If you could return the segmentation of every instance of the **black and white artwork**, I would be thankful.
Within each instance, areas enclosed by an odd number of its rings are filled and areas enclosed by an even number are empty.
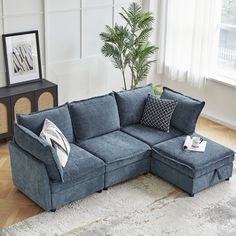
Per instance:
[[[24,74],[30,72],[32,72],[34,69],[34,62],[32,53],[32,49],[31,44],[27,43],[22,43],[18,44],[15,44],[13,47],[12,55],[13,65],[13,71],[15,75]]]
[[[41,67],[40,56],[38,35],[38,31],[32,31],[28,32],[24,32],[20,33],[8,34],[3,35],[3,41],[5,61],[7,82],[8,86],[16,85],[24,83],[29,82],[37,81],[41,79]]]

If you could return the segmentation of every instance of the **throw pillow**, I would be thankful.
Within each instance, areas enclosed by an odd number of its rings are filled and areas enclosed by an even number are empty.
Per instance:
[[[173,100],[164,99],[160,99],[156,96],[149,94],[146,100],[146,103],[144,109],[143,115],[141,120],[141,124],[147,126],[157,128],[162,131],[169,132],[171,118],[177,104],[177,102]]]
[[[68,141],[61,131],[60,130],[54,123],[47,119],[45,119],[44,123],[43,128],[40,134],[40,137],[46,140],[56,151],[57,155],[62,167],[65,167],[67,163],[69,155],[70,149],[70,145]]]
[[[72,124],[70,113],[68,108],[68,104],[66,102],[66,104],[56,107],[48,109],[41,111],[37,111],[30,114],[16,114],[18,124],[21,125],[35,133],[38,137],[43,127],[44,122],[46,118],[54,123],[61,131],[70,143],[74,143],[74,138]]]
[[[205,104],[205,102],[204,101],[200,101],[191,97],[187,96],[184,95],[180,93],[170,89],[164,86],[163,91],[163,92],[161,96],[161,99],[169,99],[177,101],[177,105],[172,117],[171,121],[171,125],[178,129],[179,130],[187,134],[192,134],[195,130],[196,123],[199,116]]]

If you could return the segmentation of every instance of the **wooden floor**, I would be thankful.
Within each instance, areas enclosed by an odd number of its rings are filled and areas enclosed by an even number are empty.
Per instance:
[[[9,155],[8,148],[6,144],[0,144],[0,228],[2,228],[20,221],[27,218],[38,214],[43,211],[43,210],[15,188],[12,182],[10,167],[9,159]],[[215,123],[211,121],[204,118],[200,118],[197,125],[197,132],[202,135],[223,144],[228,147],[236,151],[236,131],[230,129]]]

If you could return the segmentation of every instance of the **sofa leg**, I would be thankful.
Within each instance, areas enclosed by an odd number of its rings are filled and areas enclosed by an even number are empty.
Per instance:
[[[97,193],[102,193],[102,190],[98,190],[100,191],[97,191]]]
[[[104,191],[108,190],[108,187],[104,187],[103,190],[106,190]]]
[[[230,179],[231,178],[227,178],[226,181],[229,181]]]
[[[49,211],[53,212],[56,212],[56,209],[52,209]]]
[[[194,197],[194,194],[189,194],[190,197]]]

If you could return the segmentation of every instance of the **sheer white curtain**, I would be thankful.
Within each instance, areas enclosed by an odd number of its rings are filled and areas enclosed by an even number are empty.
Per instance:
[[[158,23],[157,27],[159,27],[159,42],[160,52],[158,64],[158,72],[174,80],[183,81],[188,81],[193,86],[198,87],[202,87],[204,84],[206,76],[208,75],[214,63],[216,57],[217,33],[217,26],[220,20],[221,12],[221,0],[159,0],[159,9],[157,17],[161,22]]]

